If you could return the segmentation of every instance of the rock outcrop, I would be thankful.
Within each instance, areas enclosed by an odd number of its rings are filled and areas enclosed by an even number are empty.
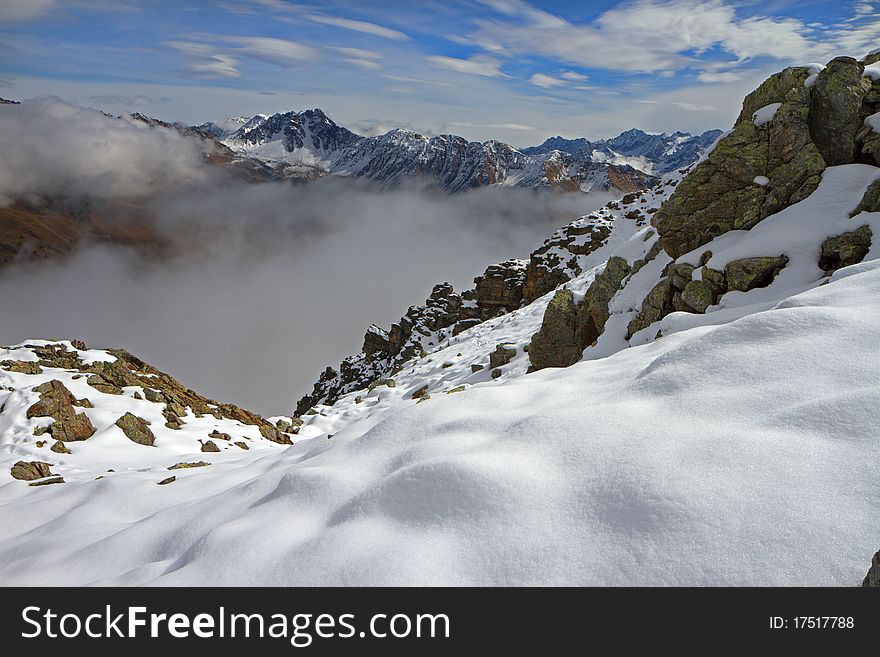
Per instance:
[[[862,584],[863,587],[880,587],[880,550],[872,557],[871,564],[865,577]]]
[[[89,438],[96,432],[87,415],[76,412],[74,406],[86,407],[90,405],[86,400],[77,400],[61,381],[52,380],[34,388],[34,392],[40,393],[40,400],[34,404],[26,412],[27,418],[50,417],[54,420],[47,430],[57,441],[81,441]]]
[[[793,67],[776,74],[747,96],[733,130],[720,140],[705,160],[696,166],[654,216],[652,223],[658,230],[664,250],[674,259],[733,229],[747,230],[768,216],[808,196],[817,187],[826,163],[811,136],[809,124],[813,89],[805,85],[810,73],[806,67]]]
[[[577,338],[578,316],[572,292],[564,288],[556,291],[544,313],[541,329],[532,337],[529,347],[529,359],[533,368],[540,369],[551,367],[567,367],[580,360],[583,350]]]

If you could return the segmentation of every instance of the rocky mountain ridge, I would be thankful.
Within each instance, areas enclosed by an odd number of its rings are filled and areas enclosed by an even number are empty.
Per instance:
[[[567,191],[617,190],[629,192],[651,186],[657,179],[651,174],[655,169],[662,173],[691,164],[721,131],[712,131],[693,137],[686,133],[651,135],[639,130],[630,130],[612,139],[597,141],[552,139],[537,147],[518,149],[499,141],[475,142],[453,135],[425,136],[412,131],[397,129],[376,137],[362,137],[337,124],[320,109],[306,111],[254,116],[230,134],[215,124],[203,124],[194,128],[212,136],[227,134],[222,142],[242,156],[259,159],[273,165],[282,176],[311,179],[326,174],[364,177],[392,187],[415,178],[436,180],[439,187],[453,193],[476,187],[495,185]]]

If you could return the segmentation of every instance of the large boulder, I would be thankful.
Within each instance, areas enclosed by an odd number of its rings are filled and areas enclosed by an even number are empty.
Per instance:
[[[583,351],[576,337],[578,318],[572,291],[565,289],[556,290],[545,311],[541,328],[532,338],[529,348],[528,356],[533,367],[539,369],[550,367],[569,367],[581,358]]]
[[[149,423],[143,419],[128,412],[121,417],[115,423],[131,441],[141,445],[152,446],[155,440],[155,437],[149,427]]]
[[[753,257],[740,259],[729,262],[725,268],[728,290],[746,292],[753,289],[770,285],[781,269],[785,267],[788,262],[787,256],[781,255],[776,257]]]
[[[630,339],[633,335],[674,311],[673,300],[676,290],[672,283],[671,278],[667,276],[662,278],[648,293],[643,300],[640,310],[635,318],[628,325],[626,338]]]
[[[804,84],[809,74],[806,67],[792,67],[772,76],[746,98],[740,115],[732,131],[718,142],[708,157],[683,179],[671,196],[654,216],[652,223],[657,228],[664,250],[675,258],[710,241],[720,235],[734,229],[749,229],[767,216],[807,197],[818,185],[826,164],[820,152],[812,141],[808,124],[811,104],[811,89]],[[755,182],[767,178],[766,185]]]
[[[27,462],[23,461],[18,461],[11,467],[11,475],[14,479],[27,481],[31,481],[48,477],[53,475],[50,470],[50,464],[44,462],[38,461]]]
[[[863,225],[854,231],[848,232],[828,239],[823,242],[820,253],[819,266],[826,274],[830,274],[842,268],[861,262],[870,250],[872,242],[872,232],[869,226]]]
[[[863,76],[864,68],[863,64],[851,57],[839,57],[834,59],[818,74],[812,94],[809,117],[809,128],[812,139],[828,166],[852,163],[856,150],[856,135],[862,127],[864,119],[861,115],[862,102],[871,86],[871,80]]]
[[[595,343],[604,330],[605,325],[609,317],[609,304],[614,295],[619,291],[622,282],[630,272],[630,267],[625,259],[616,256],[609,259],[604,270],[595,278],[577,309],[578,322],[577,333],[577,340],[581,350]]]

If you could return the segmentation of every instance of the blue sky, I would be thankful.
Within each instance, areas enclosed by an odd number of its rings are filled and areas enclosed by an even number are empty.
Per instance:
[[[192,122],[320,106],[340,123],[370,135],[400,126],[431,134],[452,132],[476,139],[498,138],[522,146],[552,135],[601,137],[635,126],[654,131],[683,129],[692,132],[731,124],[743,95],[772,72],[791,64],[821,62],[842,54],[860,57],[880,45],[880,2],[727,2],[723,0],[642,0],[626,2],[562,2],[511,0],[336,1],[220,0],[215,2],[92,0],[2,0],[0,14],[0,96],[18,98],[49,94],[114,112],[139,111],[165,119]]]

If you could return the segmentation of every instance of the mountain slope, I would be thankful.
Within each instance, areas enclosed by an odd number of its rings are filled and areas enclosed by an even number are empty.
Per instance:
[[[835,59],[821,71],[795,66],[772,77],[746,98],[738,122],[690,172],[676,172],[651,191],[630,195],[557,231],[526,261],[511,261],[488,268],[471,294],[438,285],[425,305],[413,307],[388,331],[371,326],[349,370],[373,385],[339,387],[304,414],[293,446],[263,455],[231,449],[227,460],[160,488],[151,469],[33,489],[0,470],[0,522],[9,529],[0,543],[0,576],[5,582],[36,584],[278,584],[858,585],[877,547],[878,491],[880,331],[880,169],[874,127],[880,108],[880,82],[871,75],[872,60]],[[0,421],[22,416],[34,389],[9,376]],[[36,437],[21,431],[2,443],[9,466]],[[530,265],[535,299],[526,294]]]

